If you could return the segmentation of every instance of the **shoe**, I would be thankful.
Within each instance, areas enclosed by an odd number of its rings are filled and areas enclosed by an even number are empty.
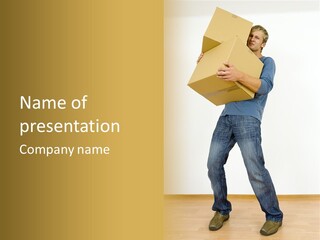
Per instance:
[[[211,220],[209,226],[209,230],[214,231],[219,230],[223,225],[223,223],[229,219],[229,214],[223,215],[218,212],[216,212],[214,216]]]
[[[282,221],[278,222],[274,221],[266,221],[262,227],[260,231],[261,234],[265,236],[268,236],[273,234],[276,233],[281,226],[282,225]]]

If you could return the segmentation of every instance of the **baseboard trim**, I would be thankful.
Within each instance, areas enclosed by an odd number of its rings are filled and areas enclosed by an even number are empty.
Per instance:
[[[187,199],[213,199],[213,195],[209,194],[164,194],[164,199],[170,200],[171,199],[182,199],[180,198]],[[320,194],[287,194],[281,195],[278,195],[279,200],[293,200],[299,199],[304,200],[302,199],[309,200],[320,200]],[[251,194],[230,194],[229,193],[228,198],[233,199],[256,199],[255,195]]]

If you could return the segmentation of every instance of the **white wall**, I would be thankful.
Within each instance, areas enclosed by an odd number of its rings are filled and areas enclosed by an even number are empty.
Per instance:
[[[278,194],[320,194],[319,164],[320,160],[320,74],[319,1],[197,1],[167,0],[165,8],[166,13],[165,18],[165,194],[206,194],[211,193],[210,183],[207,174],[206,164],[212,132],[223,107],[217,107],[188,87],[187,84],[196,65],[196,60],[201,50],[202,38],[216,6],[220,7],[253,22],[264,26],[269,32],[270,38],[262,54],[275,58],[277,69],[274,88],[269,97],[262,123],[262,133],[264,154],[267,167],[271,174]],[[253,194],[237,144],[231,152],[226,169],[229,194]]]

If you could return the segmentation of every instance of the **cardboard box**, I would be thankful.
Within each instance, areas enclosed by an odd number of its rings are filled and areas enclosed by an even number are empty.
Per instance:
[[[234,38],[222,43],[218,46],[206,52],[201,60],[197,65],[188,84],[188,86],[203,96],[216,105],[224,104],[229,102],[246,100],[254,97],[254,93],[244,86],[237,82],[230,82],[219,79],[216,75],[217,69],[223,65],[224,61],[234,65],[239,70],[253,77],[259,78],[262,70],[263,64],[249,48],[237,37]]]
[[[242,18],[229,12],[217,7],[207,29],[203,38],[202,47],[202,52],[206,52],[211,49],[217,46],[221,43],[235,37],[236,36],[245,43],[246,43],[249,34],[253,23]]]

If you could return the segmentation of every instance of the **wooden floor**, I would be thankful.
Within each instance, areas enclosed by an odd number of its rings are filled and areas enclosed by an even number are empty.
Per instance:
[[[176,196],[165,196],[165,240],[256,240],[260,239],[277,240],[320,240],[320,195],[286,196],[279,196],[280,205],[281,209],[284,213],[284,218],[283,225],[276,234],[266,237],[260,235],[259,231],[265,220],[264,215],[255,197],[243,195],[236,196],[229,196],[232,203],[233,210],[230,215],[230,219],[224,223],[224,226],[219,230],[214,232],[208,230],[208,224],[214,214],[211,210],[212,200],[212,196],[206,195],[180,195]]]

